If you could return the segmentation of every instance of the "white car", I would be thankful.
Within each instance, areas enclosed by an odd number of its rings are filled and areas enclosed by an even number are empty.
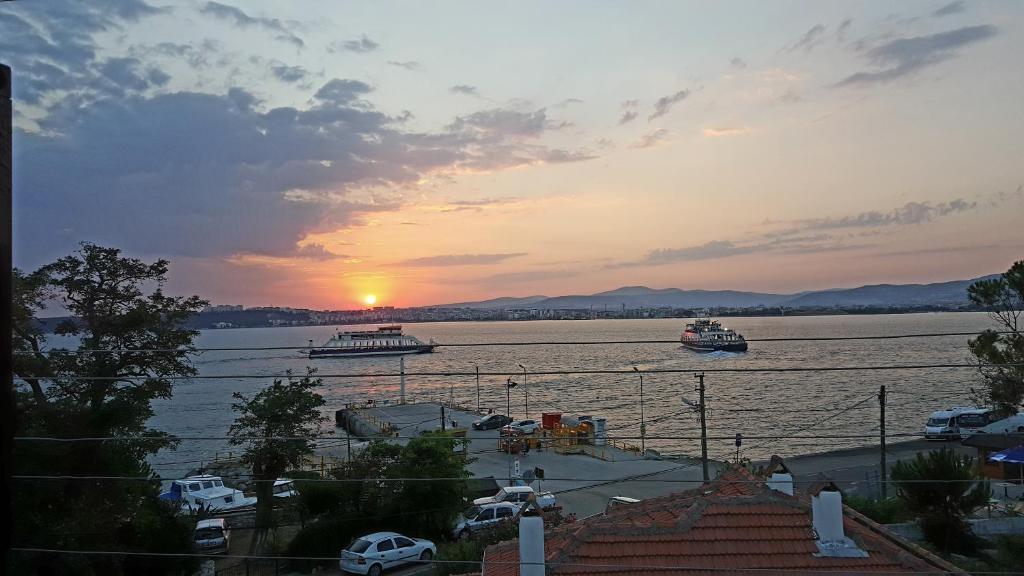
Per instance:
[[[530,486],[510,486],[503,487],[493,496],[474,499],[473,504],[477,506],[507,502],[519,505],[527,501],[531,495],[535,495],[537,504],[542,508],[548,508],[556,505],[556,500],[554,494],[549,492],[536,493],[534,489]]]
[[[197,522],[194,534],[194,541],[195,547],[201,554],[227,554],[229,549],[229,543],[230,531],[226,525],[226,521],[222,518],[216,518],[212,519],[208,519]]]
[[[414,562],[431,560],[437,551],[435,544],[429,540],[412,538],[392,532],[377,532],[356,539],[341,552],[339,564],[342,571],[350,573],[379,576],[386,570]]]
[[[511,520],[520,509],[520,505],[507,502],[470,506],[459,518],[453,533],[456,538],[465,539],[482,530],[493,526],[503,521]]]
[[[537,431],[540,426],[537,421],[529,419],[514,421],[503,428],[516,429],[525,434],[532,434]]]

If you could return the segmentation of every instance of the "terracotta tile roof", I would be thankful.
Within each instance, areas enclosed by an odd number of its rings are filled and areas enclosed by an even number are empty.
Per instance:
[[[869,556],[861,558],[819,557],[812,525],[810,495],[790,496],[768,488],[743,469],[728,471],[703,488],[646,500],[637,504],[613,508],[607,513],[547,530],[545,540],[547,574],[570,575],[598,574],[606,576],[654,573],[688,575],[753,574],[743,570],[760,569],[806,573],[837,573],[853,574],[877,572],[964,573],[930,553],[895,538],[866,517],[844,507],[844,532]],[[481,576],[513,576],[519,574],[518,540],[487,547]]]

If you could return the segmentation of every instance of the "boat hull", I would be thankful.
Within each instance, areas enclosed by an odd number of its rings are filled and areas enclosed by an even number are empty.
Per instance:
[[[321,348],[308,350],[308,358],[326,358],[349,357],[372,356],[392,356],[429,353],[434,352],[435,345],[426,344],[426,345],[409,346],[377,349],[353,350],[348,350],[340,348]]]
[[[749,349],[746,341],[734,342],[689,342],[684,340],[682,343],[683,347],[699,352],[715,352],[719,351],[730,352],[745,352]]]

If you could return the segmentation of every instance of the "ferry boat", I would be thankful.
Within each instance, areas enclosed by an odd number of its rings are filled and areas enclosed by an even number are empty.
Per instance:
[[[368,331],[353,331],[339,332],[319,348],[314,348],[310,340],[309,358],[351,356],[420,354],[433,352],[435,346],[434,342],[424,343],[412,335],[403,335],[401,325],[379,326],[376,330]]]
[[[197,475],[173,481],[168,492],[160,494],[160,500],[175,501],[180,502],[181,510],[186,513],[196,512],[202,509],[215,512],[224,512],[256,506],[257,497],[246,497],[242,491],[225,486],[221,477],[210,475]]]
[[[727,351],[732,352],[745,352],[748,348],[747,342],[742,335],[728,328],[723,328],[720,322],[707,319],[696,319],[693,323],[687,324],[685,329],[681,336],[681,342],[684,347],[701,352]]]

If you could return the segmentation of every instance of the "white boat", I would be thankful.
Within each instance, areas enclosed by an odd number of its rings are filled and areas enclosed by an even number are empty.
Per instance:
[[[339,332],[320,347],[314,348],[310,340],[310,348],[307,352],[309,358],[353,356],[390,355],[399,355],[429,353],[433,351],[436,345],[432,342],[424,343],[412,335],[403,335],[401,325],[379,326],[376,330],[364,331],[353,331]]]
[[[295,487],[292,479],[279,478],[274,482],[273,493],[274,498],[288,498],[298,496],[298,492]]]
[[[170,501],[178,501],[183,512],[189,513],[204,509],[216,512],[230,511],[250,507],[254,507],[257,501],[257,497],[246,497],[242,491],[225,486],[221,477],[210,475],[197,475],[173,481],[169,491],[161,494],[160,499]]]

